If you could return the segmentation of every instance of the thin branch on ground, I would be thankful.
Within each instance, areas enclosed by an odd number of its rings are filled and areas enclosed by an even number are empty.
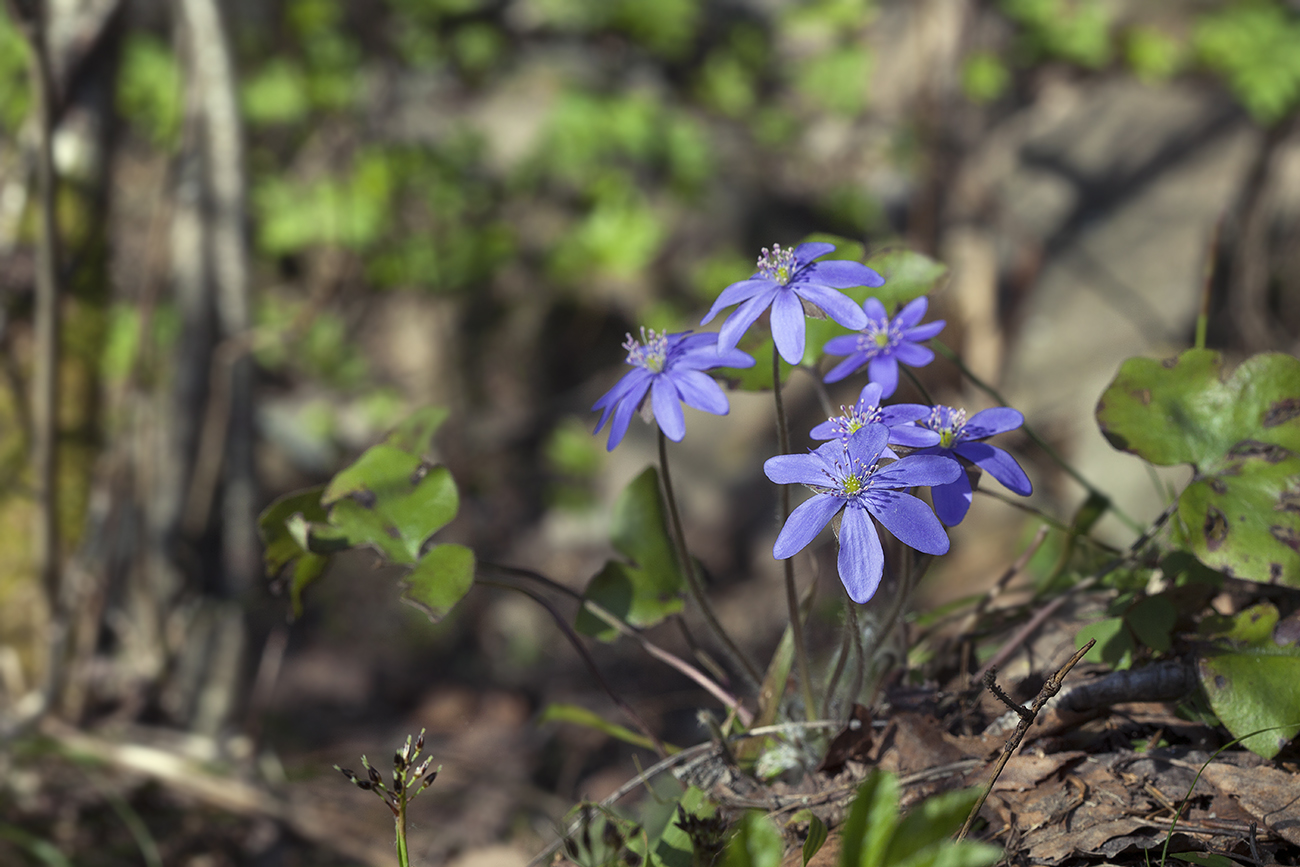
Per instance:
[[[991,777],[955,839],[959,841],[964,839],[1001,773],[1014,752],[1018,747],[1044,705],[1059,692],[1068,673],[1093,647],[1097,641],[1093,639],[1075,653],[1058,671],[1047,680],[1029,708],[1022,707],[1010,699],[996,684],[994,678],[996,671],[991,669],[986,676],[986,683],[994,694],[1021,717],[1016,729],[1007,741]]]

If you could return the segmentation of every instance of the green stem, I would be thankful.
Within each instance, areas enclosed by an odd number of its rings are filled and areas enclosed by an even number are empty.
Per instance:
[[[1057,465],[1086,489],[1089,493],[1106,499],[1109,509],[1132,530],[1141,533],[1143,526],[1120,509],[1109,496],[1095,487],[1070,464],[1025,421],[1021,426],[1025,433]],[[977,387],[1003,406],[1009,405],[1003,396],[992,386],[986,383],[971,371],[954,351],[936,339],[932,339],[931,344],[934,349],[950,361]]]
[[[409,867],[409,856],[406,837],[406,817],[407,799],[405,787],[399,797],[398,810],[395,820],[396,830],[396,844],[399,863],[399,867]]]
[[[926,388],[924,387],[916,376],[909,368],[899,365],[899,368],[917,389],[925,402],[931,406],[934,406],[934,401]]]
[[[1212,232],[1207,251],[1203,274],[1203,282],[1198,315],[1196,322],[1194,348],[1199,349],[1204,349],[1208,327],[1208,320],[1215,261],[1224,217],[1220,215]]]
[[[674,540],[689,589],[709,627],[722,644],[732,661],[744,674],[754,690],[760,689],[762,677],[756,668],[724,629],[708,601],[695,568],[695,564],[687,549],[679,511],[672,484],[667,455],[665,434],[660,429],[658,438],[661,477],[674,535]]]
[[[804,638],[802,618],[799,605],[792,558],[783,560],[784,581],[796,661],[798,667],[807,718],[810,722],[817,718],[817,708],[813,694],[809,662]],[[780,357],[774,343],[773,350],[773,390],[777,422],[779,455],[790,454],[788,426],[781,393]],[[790,490],[788,485],[782,485],[781,490],[780,526],[784,527],[790,513]]]

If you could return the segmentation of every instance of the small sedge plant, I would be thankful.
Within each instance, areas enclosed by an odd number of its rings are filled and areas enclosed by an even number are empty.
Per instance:
[[[419,761],[424,745],[425,729],[414,738],[408,735],[405,745],[394,752],[391,782],[385,783],[383,775],[371,765],[365,755],[360,758],[366,773],[365,777],[360,777],[352,770],[335,765],[334,767],[360,789],[374,792],[391,811],[395,824],[395,843],[400,867],[409,867],[409,853],[407,843],[407,808],[409,803],[432,784],[441,770],[441,764],[434,769],[431,756]]]
[[[616,553],[579,593],[533,570],[482,561],[465,546],[432,539],[457,513],[460,494],[449,470],[436,461],[433,439],[447,412],[422,409],[324,485],[282,496],[260,517],[267,571],[288,591],[294,612],[334,552],[364,546],[407,568],[401,597],[437,621],[477,584],[523,592],[543,607],[633,728],[602,719],[583,708],[552,706],[543,717],[585,724],[667,757],[673,752],[605,680],[585,642],[629,639],[703,688],[727,713],[713,740],[747,736],[761,747],[735,756],[762,779],[815,768],[838,721],[875,688],[883,665],[880,652],[929,565],[949,551],[948,529],[963,522],[986,475],[1020,498],[1032,494],[1034,484],[1014,456],[988,440],[1019,429],[1090,494],[1071,523],[1010,499],[1057,530],[1055,563],[1041,575],[1035,605],[1070,588],[1118,591],[1109,616],[1080,630],[1077,642],[1098,641],[1088,659],[1122,667],[1180,650],[1201,654],[1201,682],[1218,718],[1236,735],[1273,725],[1277,737],[1247,739],[1247,746],[1269,759],[1300,730],[1300,686],[1288,676],[1300,645],[1283,647],[1252,624],[1203,623],[1204,644],[1176,649],[1173,625],[1181,615],[1205,615],[1204,601],[1185,587],[1220,582],[1223,574],[1300,585],[1300,359],[1262,352],[1225,378],[1220,353],[1204,348],[1204,313],[1194,346],[1168,362],[1128,359],[1097,405],[1097,423],[1112,445],[1155,465],[1192,464],[1193,479],[1148,526],[1127,516],[1029,427],[1023,416],[937,339],[945,322],[926,319],[929,291],[946,270],[920,254],[892,250],[863,261],[859,244],[817,237],[795,246],[764,248],[751,275],[722,289],[700,326],[732,308],[717,332],[640,330],[623,341],[627,371],[593,406],[608,451],[621,445],[637,417],[656,427],[659,461],[629,483],[610,512],[611,542]],[[771,392],[778,446],[761,470],[777,487],[779,529],[771,555],[782,564],[787,626],[770,660],[762,666],[720,624],[687,546],[669,460],[670,446],[687,436],[686,406],[719,416],[729,413],[728,388]],[[811,588],[796,581],[795,559],[831,526],[835,534],[837,575],[844,590],[844,640],[823,670],[810,658],[804,637]],[[366,763],[366,778],[342,772],[386,801],[397,822],[399,860],[406,865],[405,805],[432,780],[428,760],[416,767],[422,738],[397,753],[391,785]],[[643,630],[679,615],[690,600],[722,662],[701,651],[698,665],[654,643]],[[990,400],[976,411],[935,402],[910,370],[934,362],[937,351]],[[930,862],[915,842],[940,838],[918,832],[861,843],[844,867]],[[822,401],[826,420],[792,437],[782,392],[794,372],[808,376]],[[636,847],[628,835],[606,848],[626,863],[671,845],[692,849],[684,826],[674,824]],[[729,864],[769,863],[752,848],[773,835],[767,823],[746,820],[726,856]],[[1121,555],[1087,534],[1107,510],[1134,530],[1137,541]],[[956,795],[900,820],[900,829],[960,812]],[[875,810],[895,810],[894,781],[878,775],[867,782]],[[834,410],[826,385],[861,377],[857,399]],[[967,866],[993,862],[988,847],[943,855]],[[891,402],[903,378],[910,380],[922,403]],[[893,577],[892,598],[870,606],[887,574]],[[794,488],[807,488],[811,495],[792,507]]]

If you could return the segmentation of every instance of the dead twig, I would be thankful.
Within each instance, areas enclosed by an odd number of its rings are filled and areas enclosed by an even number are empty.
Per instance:
[[[989,781],[956,837],[957,842],[964,839],[1001,773],[1014,752],[1018,747],[1043,706],[1061,690],[1064,679],[1071,669],[1091,650],[1095,643],[1095,638],[1080,649],[1054,674],[1046,681],[1029,708],[1025,708],[1012,701],[994,682],[995,670],[990,670],[986,676],[986,682],[995,695],[1019,715],[1021,719],[1015,730],[1006,743]]]

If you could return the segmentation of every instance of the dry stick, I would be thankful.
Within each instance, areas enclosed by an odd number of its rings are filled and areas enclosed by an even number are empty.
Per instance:
[[[761,687],[762,678],[753,664],[724,629],[708,601],[699,578],[695,570],[695,563],[687,548],[677,503],[671,481],[666,446],[666,437],[660,428],[658,432],[658,444],[661,474],[665,497],[668,505],[674,537],[683,570],[687,578],[689,590],[711,630],[722,644],[734,664],[738,666],[751,686],[757,690]]]
[[[994,671],[990,671],[985,678],[985,683],[995,696],[1021,717],[1016,729],[1006,743],[1001,756],[989,781],[955,839],[959,842],[964,839],[1001,773],[1014,752],[1018,747],[1041,709],[1060,689],[1067,674],[1097,642],[1092,638],[1070,658],[1061,669],[1048,679],[1029,708],[1025,708],[1012,701],[996,684]]]
[[[578,600],[588,611],[626,636],[633,638],[651,655],[690,678],[736,714],[743,724],[748,725],[752,722],[752,715],[742,706],[738,700],[705,674],[670,652],[652,643],[637,629],[593,601],[585,600],[575,591],[533,570],[482,561],[478,565],[480,569],[489,568],[504,574],[529,579]]]
[[[588,650],[582,643],[581,639],[567,621],[545,597],[530,588],[509,583],[480,578],[479,583],[520,592],[530,597],[547,611],[586,665],[597,683],[611,699],[647,737],[654,746],[655,751],[663,758],[669,754],[667,749],[650,727],[635,710],[616,693],[600,672]]]
[[[783,570],[787,604],[795,656],[800,678],[807,719],[811,721],[816,718],[816,705],[812,689],[811,676],[803,630],[803,626],[794,574],[793,557],[783,559]],[[773,391],[777,423],[779,454],[785,455],[790,453],[788,427],[781,394],[780,355],[774,343],[772,353]],[[781,506],[780,526],[784,527],[790,515],[790,487],[782,484],[780,499]]]

